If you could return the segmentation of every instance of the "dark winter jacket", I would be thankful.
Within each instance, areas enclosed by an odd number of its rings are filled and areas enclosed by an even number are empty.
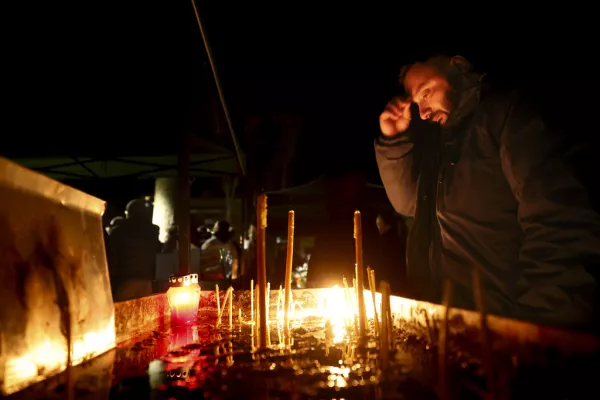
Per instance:
[[[586,190],[574,176],[567,161],[572,153],[563,136],[547,123],[536,103],[519,91],[494,91],[479,81],[461,94],[450,126],[433,128],[414,118],[408,131],[392,138],[379,137],[374,146],[381,176],[389,198],[398,213],[416,218],[408,242],[408,274],[414,297],[439,302],[442,279],[450,279],[454,288],[452,305],[473,309],[473,269],[479,268],[485,307],[487,312],[544,323],[574,326],[591,322],[596,291],[595,272],[600,264],[600,216],[591,208]]]

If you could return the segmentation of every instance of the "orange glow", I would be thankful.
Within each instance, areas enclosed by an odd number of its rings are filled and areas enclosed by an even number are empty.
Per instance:
[[[169,288],[169,299],[170,305],[175,307],[188,305],[192,302],[193,292],[187,287],[181,287],[177,288]]]
[[[36,346],[29,346],[30,351],[18,357],[9,357],[6,362],[6,367],[4,379],[5,390],[7,394],[13,393],[27,386],[32,382],[36,382],[50,375],[64,371],[67,366],[67,340],[52,340],[48,336]],[[115,346],[115,339],[114,316],[104,330],[93,332],[88,332],[73,340],[71,351],[71,365],[75,365],[104,353]]]
[[[2,285],[2,295],[0,321],[0,397],[7,396],[38,382],[65,371],[70,364],[74,366],[108,351],[115,346],[115,328],[114,307],[104,245],[102,215],[105,209],[104,202],[33,171],[28,170],[0,157],[0,193],[2,198],[0,236],[0,281]]]
[[[335,284],[332,288],[316,289],[310,290],[316,298],[315,307],[302,306],[298,301],[291,302],[289,317],[291,329],[301,327],[306,318],[322,318],[324,327],[328,321],[332,329],[333,336],[331,340],[335,343],[349,342],[358,328],[358,311],[355,287],[345,288]],[[412,320],[426,326],[427,322],[421,313],[415,313],[415,310],[420,308],[429,303],[420,302],[406,298],[391,296],[390,300],[395,320],[400,319]],[[276,315],[269,320],[271,324],[276,323],[279,330],[283,330],[284,318],[284,311],[283,296],[279,296],[279,303],[276,308]],[[370,290],[364,290],[364,300],[367,318],[371,322],[376,314],[373,305],[373,297]],[[382,297],[380,293],[375,293],[375,301],[378,320],[381,320],[381,301]],[[436,305],[430,305],[427,310],[429,315],[435,315],[437,310]],[[369,329],[374,328],[371,324]]]
[[[167,296],[171,311],[171,320],[176,325],[185,325],[192,324],[196,322],[200,299],[201,290],[198,284],[198,274],[191,274],[181,277],[174,277],[170,278],[171,287],[167,290]]]
[[[323,318],[323,323],[329,322],[332,328],[333,336],[332,341],[335,343],[340,343],[348,340],[356,327],[358,312],[355,292],[353,288],[347,291],[346,289],[335,285],[334,287],[325,289],[318,289],[314,291],[317,298],[316,302],[317,306],[313,308],[307,308],[303,307],[297,302],[292,302],[289,317],[291,328],[295,328],[301,326],[305,318],[316,317]],[[283,304],[278,304],[275,318],[270,319],[271,323],[277,323],[279,329],[283,329],[284,319],[284,308]],[[364,300],[368,319],[373,319],[374,315],[371,292],[365,290]],[[381,295],[377,292],[376,297],[377,309],[379,313],[380,307]],[[283,296],[280,296],[280,302],[283,303]]]

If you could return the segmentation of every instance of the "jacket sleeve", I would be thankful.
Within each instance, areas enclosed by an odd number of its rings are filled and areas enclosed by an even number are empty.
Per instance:
[[[596,293],[596,283],[594,277],[600,264],[600,216],[592,209],[587,192],[569,167],[568,159],[571,155],[562,137],[547,125],[543,116],[532,103],[521,100],[513,103],[500,136],[500,152],[502,168],[518,203],[518,220],[524,236],[519,255],[521,277],[517,285],[519,311],[522,318],[544,323],[574,326],[591,322]]]
[[[417,189],[417,177],[413,174],[414,152],[414,143],[411,141],[410,130],[396,137],[388,138],[381,136],[375,140],[375,146],[376,158],[381,178],[390,202],[398,213],[407,216],[414,217],[414,213],[416,205]]]

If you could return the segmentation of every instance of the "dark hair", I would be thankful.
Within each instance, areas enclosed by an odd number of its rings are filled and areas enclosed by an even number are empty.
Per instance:
[[[139,198],[130,201],[126,206],[126,216],[131,219],[144,218],[148,217],[151,218],[151,214],[152,210],[150,206],[152,205],[144,199]]]
[[[409,69],[415,64],[424,63],[435,66],[443,71],[447,69],[451,57],[443,54],[437,54],[439,55],[432,56],[428,58],[423,61],[418,61],[402,66],[400,70],[398,78],[399,84],[403,86],[404,80]]]
[[[229,222],[225,220],[219,220],[215,225],[215,232],[212,232],[216,235],[217,233],[222,235],[229,234],[229,233],[232,229],[232,228]]]
[[[121,216],[117,216],[113,218],[112,218],[110,222],[110,226],[114,226],[118,224],[123,222],[125,219],[125,217]]]

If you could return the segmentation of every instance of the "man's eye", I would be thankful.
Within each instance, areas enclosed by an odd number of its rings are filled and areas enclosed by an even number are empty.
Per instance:
[[[427,90],[422,91],[421,96],[421,98],[426,100],[427,99],[431,96],[431,90],[429,89],[425,89]]]

